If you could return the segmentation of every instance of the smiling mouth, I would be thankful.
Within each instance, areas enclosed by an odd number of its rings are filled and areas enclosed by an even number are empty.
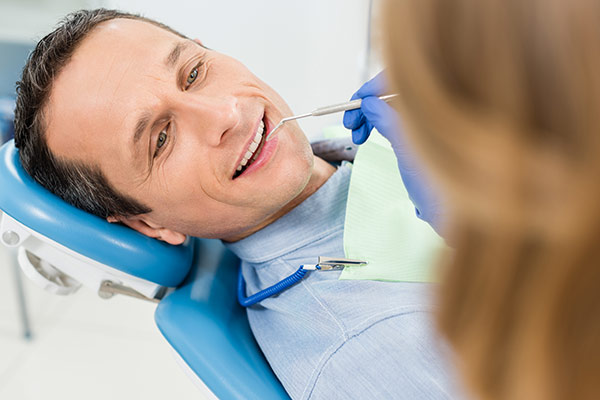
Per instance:
[[[252,141],[249,145],[242,159],[238,165],[232,179],[235,179],[243,173],[258,157],[265,143],[265,124],[263,120],[261,120],[254,137]]]

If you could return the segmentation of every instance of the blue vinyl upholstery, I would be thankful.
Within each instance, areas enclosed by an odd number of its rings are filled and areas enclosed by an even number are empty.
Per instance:
[[[236,302],[236,288],[239,260],[217,240],[197,239],[195,253],[195,265],[185,284],[161,301],[155,313],[155,319],[160,330],[172,346],[198,376],[219,399],[231,399],[248,400],[289,399],[287,394],[268,365],[251,332],[246,315],[246,310]]]
[[[132,275],[166,286],[180,286],[160,302],[155,313],[156,323],[167,340],[199,378],[222,400],[281,399],[289,398],[269,366],[252,335],[244,308],[237,303],[236,288],[239,260],[217,240],[191,238],[186,245],[172,246],[144,236],[126,227],[109,223],[69,205],[33,181],[20,165],[18,151],[12,140],[0,148],[0,209],[24,225],[81,254]]]
[[[35,182],[21,166],[17,151],[12,140],[0,147],[0,210],[31,229],[69,248],[78,253],[124,272],[163,286],[176,287],[185,279],[192,263],[193,250],[190,243],[179,246],[173,246],[145,236],[120,224],[111,224],[104,220],[71,206]]]

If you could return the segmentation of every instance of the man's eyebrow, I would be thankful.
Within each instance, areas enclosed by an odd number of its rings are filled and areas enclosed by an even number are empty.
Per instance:
[[[185,40],[187,41],[177,42],[163,62],[167,68],[172,69],[177,63],[182,52],[186,48],[190,45],[190,40]]]
[[[138,146],[137,145],[139,141],[146,129],[152,117],[152,114],[148,111],[144,111],[140,116],[136,125],[134,132],[133,138],[134,146]]]

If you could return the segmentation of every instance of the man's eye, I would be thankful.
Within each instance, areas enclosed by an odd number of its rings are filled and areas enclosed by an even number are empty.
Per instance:
[[[204,69],[204,60],[200,60],[189,73],[185,80],[185,87],[186,89],[190,87],[191,85],[195,83],[199,76],[201,77],[203,72],[204,72],[203,67]]]
[[[167,132],[168,126],[160,132],[157,138],[156,147],[155,151],[154,156],[155,157],[160,153],[161,149],[166,143],[168,139],[168,134]]]
[[[196,79],[198,75],[198,67],[195,67],[190,73],[187,78],[186,81],[187,86],[193,84]]]

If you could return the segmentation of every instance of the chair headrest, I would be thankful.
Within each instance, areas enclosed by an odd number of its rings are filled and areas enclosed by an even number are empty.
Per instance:
[[[173,246],[161,241],[147,237],[127,227],[117,224],[113,224],[70,205],[35,182],[21,166],[18,152],[12,139],[0,148],[0,210],[27,227],[80,254],[131,275],[165,286],[174,287],[182,283],[189,271],[193,260],[193,247],[188,239],[183,245]]]

